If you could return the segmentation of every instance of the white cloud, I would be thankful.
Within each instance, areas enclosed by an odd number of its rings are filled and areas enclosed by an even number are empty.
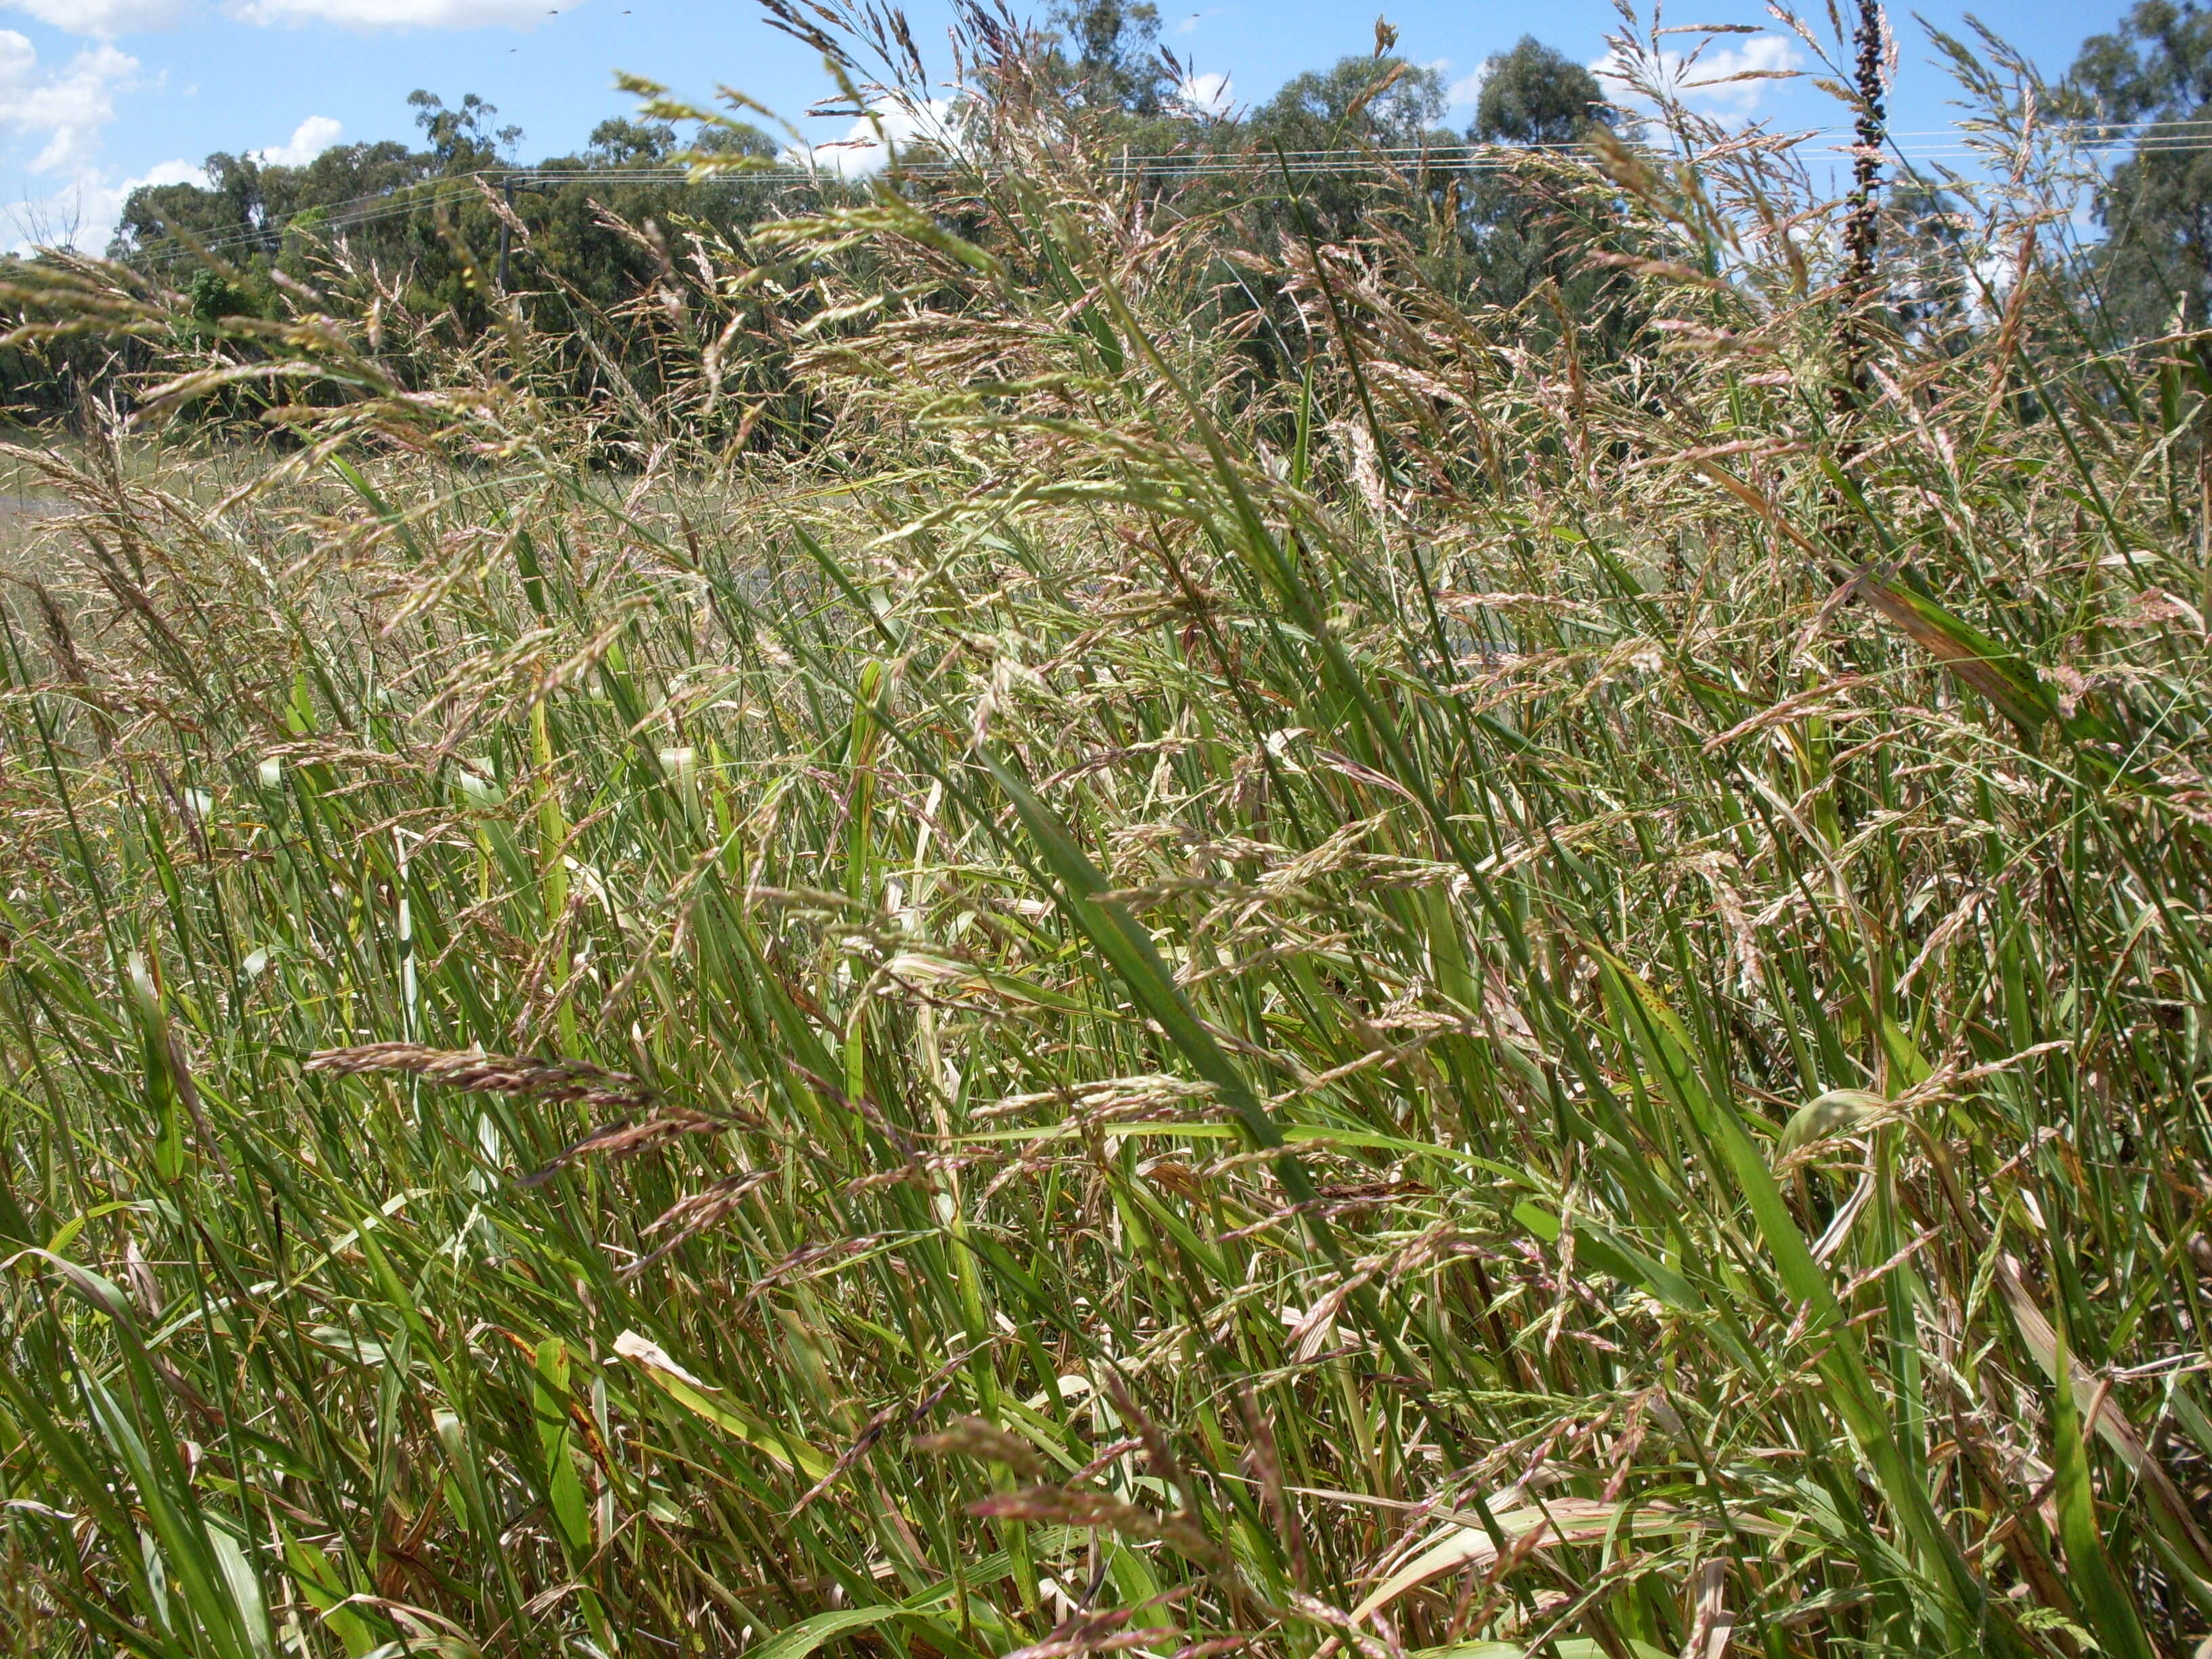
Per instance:
[[[210,181],[204,167],[180,159],[174,159],[156,164],[143,175],[125,180],[115,188],[118,198],[126,198],[130,192],[143,186],[157,186],[178,184],[188,184],[204,189]]]
[[[126,33],[165,28],[181,20],[188,9],[190,0],[5,0],[8,4],[57,29],[106,40]]]
[[[263,164],[297,167],[307,164],[337,143],[343,132],[342,123],[331,118],[313,114],[301,122],[286,143],[254,152],[255,158]]]
[[[225,9],[238,20],[262,26],[325,22],[363,31],[420,29],[464,29],[500,26],[532,28],[556,10],[568,10],[583,2],[570,0],[556,9],[542,0],[230,0]]]
[[[1447,94],[1447,106],[1451,109],[1474,109],[1479,101],[1482,88],[1488,77],[1489,69],[1486,63],[1465,76],[1457,78],[1449,84]]]
[[[68,246],[94,254],[105,253],[130,194],[142,187],[188,183],[204,189],[210,181],[203,166],[179,158],[159,162],[140,174],[115,181],[101,168],[87,163],[47,196],[17,203],[6,215],[15,234],[15,252],[22,252],[37,246]],[[325,117],[310,117],[297,128],[288,143],[252,152],[257,160],[297,166],[318,155],[340,135],[339,123]],[[0,76],[13,55],[7,32],[0,30]]]
[[[93,252],[104,252],[128,196],[141,187],[185,184],[204,188],[210,181],[203,167],[179,158],[157,163],[144,173],[110,185],[99,173],[87,173],[67,193],[75,208],[75,219],[80,228],[73,245]]]
[[[1231,106],[1233,84],[1230,75],[1209,71],[1190,76],[1177,87],[1174,94],[1176,100],[1192,112],[1218,118],[1226,114]]]
[[[1702,113],[1724,121],[1744,122],[1753,118],[1774,79],[1797,72],[1804,61],[1795,41],[1782,34],[1762,33],[1742,38],[1741,45],[1710,49],[1691,57],[1670,52],[1661,54],[1653,78],[1680,102]],[[1609,94],[1633,106],[1649,108],[1650,100],[1632,89],[1630,70],[1615,52],[1589,66],[1607,86]]]
[[[951,100],[933,100],[921,110],[891,105],[878,110],[875,119],[858,118],[842,138],[811,147],[812,165],[846,178],[860,177],[878,171],[889,159],[878,132],[902,150],[920,141],[951,151],[959,148],[960,111]]]
[[[179,159],[161,162],[140,176],[111,184],[101,173],[88,170],[44,198],[27,199],[9,209],[6,220],[16,234],[13,252],[26,253],[39,246],[66,246],[96,254],[105,252],[130,192],[142,186],[185,183],[204,186],[208,180],[203,168]]]
[[[11,226],[18,252],[35,246],[70,246],[93,253],[105,252],[128,196],[141,186],[186,183],[204,186],[209,182],[202,167],[181,159],[167,160],[119,181],[100,163],[100,150],[120,98],[144,85],[139,61],[109,44],[87,47],[56,70],[42,64],[32,43],[17,31],[0,29],[0,149],[14,152],[6,158],[22,173],[47,181],[44,194],[25,197],[5,209],[0,222]],[[253,153],[263,161],[298,166],[341,137],[341,125],[329,117],[309,116],[284,143]]]
[[[0,131],[41,146],[27,167],[31,173],[81,174],[89,168],[104,129],[115,119],[115,95],[135,83],[140,65],[137,59],[106,44],[81,51],[58,72],[44,69],[31,42],[19,32],[0,29]]]

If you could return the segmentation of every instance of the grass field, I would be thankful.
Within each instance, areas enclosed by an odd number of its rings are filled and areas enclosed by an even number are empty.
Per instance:
[[[1259,249],[1301,377],[1260,386],[1202,296],[1223,277],[1217,227],[1176,227],[1012,118],[955,234],[896,195],[764,236],[752,265],[676,263],[661,307],[675,394],[587,408],[540,391],[527,324],[401,385],[335,273],[320,317],[192,348],[179,395],[228,382],[310,387],[264,450],[224,458],[155,426],[11,456],[74,514],[13,526],[0,715],[1,1627],[24,1654],[1079,1655],[2186,1655],[2212,1630],[2208,1064],[2207,369],[2197,349],[2100,350],[2019,186],[1935,274],[2015,273],[1949,319],[1882,325],[1864,395],[1837,400],[1835,293],[1757,157],[1553,183],[1613,200],[1644,249],[1613,347],[1539,295],[1516,313],[1457,307],[1411,241]],[[829,435],[798,459],[702,444],[719,331],[775,327],[769,270],[817,307],[787,347]],[[134,326],[165,302],[88,270],[73,302]]]

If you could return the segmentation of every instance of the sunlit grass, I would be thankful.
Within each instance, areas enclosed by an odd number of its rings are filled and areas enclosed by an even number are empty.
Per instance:
[[[336,396],[285,416],[302,443],[208,474],[137,439],[16,459],[80,509],[17,561],[0,721],[7,1345],[0,1368],[0,1613],[21,1651],[152,1654],[1149,1653],[2183,1653],[2209,1629],[2205,1033],[2202,364],[2117,358],[2087,380],[2059,313],[1885,342],[1888,394],[1835,429],[1821,295],[1741,252],[1731,275],[1659,184],[1613,191],[1650,264],[1625,354],[1586,355],[1559,315],[1462,313],[1404,246],[1246,250],[1286,290],[1304,385],[1255,389],[1203,300],[1221,267],[1199,240],[1148,239],[1113,192],[1009,114],[1014,167],[969,204],[965,243],[893,195],[754,250],[824,325],[799,359],[828,434],[806,459],[732,459],[686,439],[695,404],[592,410],[533,394],[525,328],[424,392],[387,382],[357,318],[237,343]],[[688,270],[672,360],[745,305]],[[1757,202],[1711,185],[1747,235]]]

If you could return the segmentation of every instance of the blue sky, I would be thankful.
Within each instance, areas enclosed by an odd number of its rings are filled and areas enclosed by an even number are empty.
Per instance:
[[[90,251],[102,247],[122,196],[134,182],[185,178],[210,150],[259,150],[294,161],[334,142],[415,137],[405,95],[421,86],[452,101],[475,91],[525,130],[521,160],[574,150],[600,118],[631,112],[633,101],[611,88],[614,70],[631,70],[702,99],[727,83],[792,116],[816,141],[840,137],[848,123],[802,119],[829,83],[805,48],[769,28],[748,0],[0,0],[0,204],[10,219],[0,246],[70,239]],[[1262,100],[1291,75],[1371,47],[1375,0],[1352,7],[1323,0],[1161,0],[1163,40],[1240,106]],[[1465,102],[1483,58],[1529,33],[1585,62],[1599,63],[1621,20],[1611,0],[1381,0],[1406,55],[1438,66]],[[2005,3],[1982,7],[1983,19],[2054,74],[2070,62],[2084,36],[2112,26],[2126,0]],[[1758,0],[1676,0],[1682,21],[1757,24],[1763,32],[1717,41],[1702,68],[1809,69],[1809,53],[1775,25]],[[1705,88],[1693,94],[1722,117],[1803,127],[1832,124],[1833,108],[1804,82],[1764,80]],[[1952,89],[1916,25],[1902,17],[1893,125],[1902,132],[1943,128]],[[919,0],[908,10],[926,55],[943,39],[944,6]],[[1966,8],[1940,3],[1921,9],[1938,26],[1958,28]],[[1826,21],[1822,0],[1807,0],[1806,16]]]

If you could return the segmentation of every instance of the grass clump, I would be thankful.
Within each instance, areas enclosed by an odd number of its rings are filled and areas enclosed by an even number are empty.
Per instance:
[[[1534,161],[1530,190],[1581,195],[1618,310],[1604,318],[1458,304],[1412,229],[1261,246],[1133,196],[1003,61],[988,155],[957,203],[900,189],[667,269],[668,393],[575,400],[536,382],[527,319],[425,386],[380,369],[378,337],[416,322],[303,286],[293,319],[198,343],[149,411],[248,382],[288,388],[282,445],[226,476],[155,434],[19,455],[76,509],[46,524],[7,613],[4,742],[0,1618],[21,1651],[163,1655],[896,1654],[2179,1654],[2209,1630],[2207,1244],[2204,413],[2212,387],[2193,343],[2085,356],[2030,150],[1923,275],[2017,270],[1991,302],[1865,318],[1867,394],[1837,402],[1836,307],[1817,217],[1778,160],[1714,134],[1698,167]],[[778,330],[823,435],[786,459],[708,441],[719,329]],[[150,336],[167,302],[121,271],[70,274],[88,315]],[[1258,380],[1217,299],[1236,282],[1290,361],[1291,381]]]

